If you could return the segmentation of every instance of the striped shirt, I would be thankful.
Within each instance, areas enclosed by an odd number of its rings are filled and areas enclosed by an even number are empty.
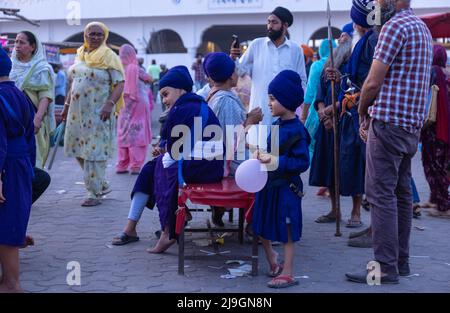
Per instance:
[[[411,133],[415,133],[422,128],[426,115],[426,104],[428,100],[431,71],[433,56],[432,37],[426,25],[413,13],[412,9],[406,9],[397,13],[382,29],[373,59],[390,66],[382,87],[375,103],[369,110],[371,117],[400,127]]]

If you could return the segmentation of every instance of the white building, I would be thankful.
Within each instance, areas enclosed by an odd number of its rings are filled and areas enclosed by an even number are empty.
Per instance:
[[[151,59],[166,63],[169,67],[179,64],[190,64],[198,51],[204,52],[208,50],[229,50],[232,34],[238,34],[242,42],[266,34],[266,20],[270,12],[279,5],[290,9],[294,15],[294,24],[289,30],[292,40],[301,44],[315,38],[319,39],[326,36],[326,0],[94,0],[0,0],[0,8],[19,8],[21,14],[30,19],[40,20],[40,28],[23,22],[11,21],[0,21],[0,34],[7,34],[11,37],[20,30],[31,30],[44,42],[80,42],[84,25],[93,20],[99,20],[107,24],[112,34],[112,39],[119,43],[128,42],[135,46],[141,56],[145,57],[147,65]],[[332,24],[336,27],[335,33],[339,36],[339,29],[350,21],[349,12],[352,0],[330,0],[333,12]],[[417,15],[439,12],[450,11],[450,0],[413,0],[412,3]]]

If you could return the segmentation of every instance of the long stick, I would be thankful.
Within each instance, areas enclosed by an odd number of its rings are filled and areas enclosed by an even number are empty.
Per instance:
[[[61,128],[62,128],[58,135],[56,140],[55,142],[55,146],[52,153],[48,169],[49,171],[52,169],[53,165],[56,155],[57,150],[60,143],[65,130],[66,122],[62,122]]]
[[[335,81],[331,81],[332,107],[333,105],[333,125],[334,147],[334,195],[333,199],[336,212],[336,232],[335,236],[338,237],[342,236],[340,228],[341,215],[340,204],[339,167],[339,149],[338,126],[338,114],[336,104],[335,85]],[[327,2],[328,28],[328,40],[329,40],[331,67],[334,68],[333,42],[333,38],[331,28],[331,12],[329,0]]]

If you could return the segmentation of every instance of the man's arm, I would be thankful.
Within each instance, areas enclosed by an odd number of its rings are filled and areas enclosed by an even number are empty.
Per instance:
[[[378,60],[374,60],[371,67],[369,74],[364,84],[361,92],[359,108],[359,114],[361,119],[365,119],[368,114],[368,108],[372,105],[379,93],[390,67],[389,65],[385,64]]]

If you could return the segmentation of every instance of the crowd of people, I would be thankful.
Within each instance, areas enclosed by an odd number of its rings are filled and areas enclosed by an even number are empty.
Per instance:
[[[175,229],[179,187],[190,183],[205,184],[219,182],[225,177],[232,177],[243,160],[254,158],[269,167],[275,165],[263,190],[257,193],[252,213],[247,215],[248,233],[261,238],[272,280],[267,285],[271,288],[284,288],[298,284],[294,274],[295,243],[302,238],[302,200],[303,182],[300,175],[310,169],[309,185],[319,187],[319,195],[330,195],[330,212],[317,218],[316,223],[335,223],[339,217],[335,197],[352,197],[353,207],[346,224],[347,228],[362,228],[361,207],[367,201],[371,214],[371,226],[350,236],[349,246],[373,248],[375,260],[381,264],[381,283],[397,284],[400,276],[410,275],[409,252],[411,225],[416,190],[411,173],[411,163],[421,141],[423,165],[431,193],[427,205],[431,216],[450,218],[449,184],[450,148],[450,75],[445,48],[435,44],[427,27],[414,13],[408,0],[379,0],[381,11],[381,25],[371,25],[367,0],[354,0],[350,12],[351,23],[345,25],[338,41],[324,39],[318,50],[319,60],[315,60],[314,50],[305,45],[301,46],[288,39],[288,29],[295,22],[292,12],[279,6],[268,16],[266,37],[254,39],[245,52],[233,45],[229,53],[217,52],[198,56],[191,68],[195,73],[193,80],[187,67],[178,65],[170,69],[154,60],[147,71],[131,45],[121,46],[118,56],[107,44],[109,28],[101,22],[91,22],[84,29],[84,45],[78,49],[76,61],[65,77],[60,64],[50,65],[46,60],[42,45],[33,33],[26,31],[18,33],[11,58],[0,48],[0,258],[1,270],[0,292],[20,291],[18,249],[35,242],[26,232],[31,206],[50,184],[50,176],[44,171],[50,148],[50,137],[56,126],[53,106],[63,104],[62,120],[66,122],[64,152],[66,156],[75,158],[83,172],[87,198],[80,204],[85,207],[101,206],[101,198],[112,190],[106,179],[106,165],[117,146],[116,174],[130,173],[138,176],[132,191],[128,218],[122,232],[113,238],[113,244],[121,246],[138,241],[137,226],[145,208],[158,208],[161,228],[160,239],[148,253],[163,253],[176,242]],[[148,149],[152,142],[151,113],[158,95],[163,106],[159,141],[154,147],[151,161],[145,164]],[[219,227],[225,226],[222,218],[225,208],[213,207],[212,221]],[[346,274],[348,281],[367,283],[367,271]],[[268,137],[254,139],[251,129],[256,126],[269,127]],[[334,152],[339,147],[339,189],[335,187]],[[273,241],[282,242],[284,249],[284,264],[272,246]],[[182,125],[191,132],[187,139],[176,128]],[[243,159],[238,158],[239,143],[243,141]],[[333,112],[336,108],[338,123],[337,129],[333,122]],[[244,131],[231,133],[225,130],[230,126]],[[203,148],[211,145],[215,147],[208,155]],[[429,111],[434,104],[435,117],[431,119]],[[435,97],[430,97],[431,91],[439,89]],[[218,129],[219,134],[207,130]]]

